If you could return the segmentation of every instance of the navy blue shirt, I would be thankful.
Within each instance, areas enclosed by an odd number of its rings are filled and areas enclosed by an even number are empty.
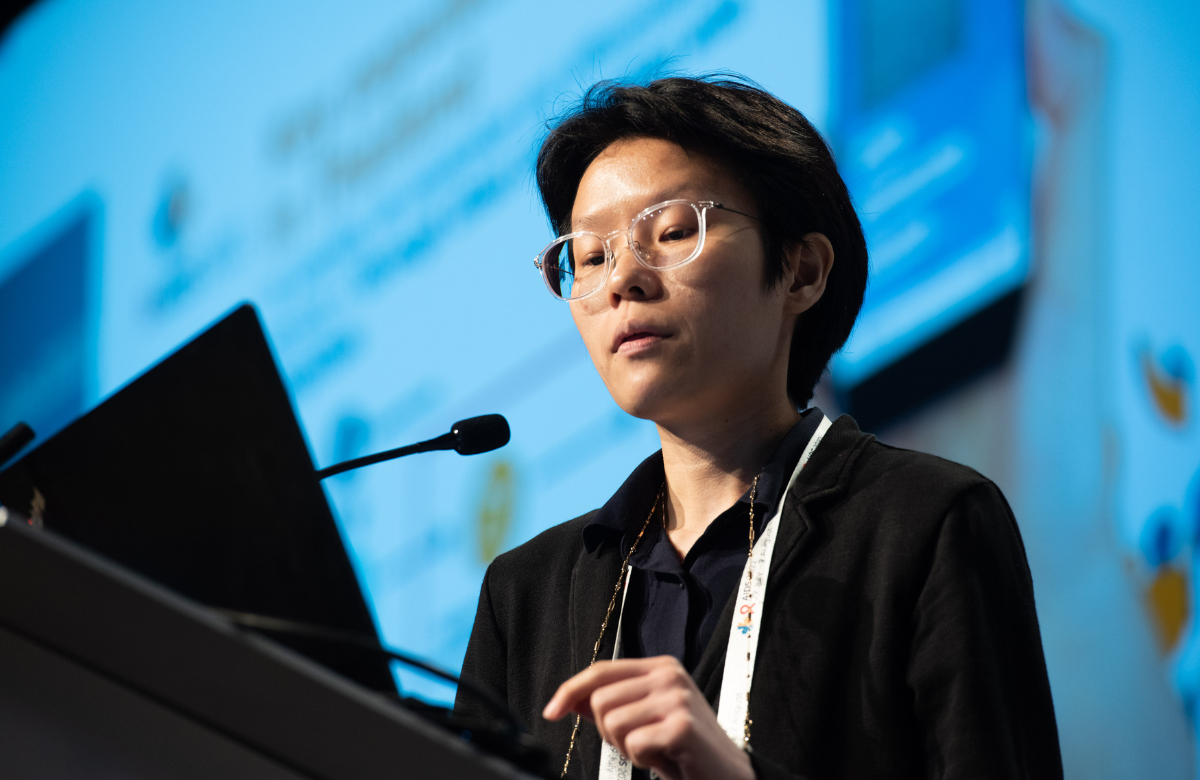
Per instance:
[[[633,570],[623,618],[623,657],[675,656],[691,672],[716,630],[720,614],[742,574],[749,550],[749,514],[750,498],[748,490],[735,504],[712,521],[681,562],[661,523],[661,515],[656,512],[630,562]],[[584,529],[584,544],[590,552],[607,538],[620,537],[621,549],[628,551],[647,517],[665,478],[661,451],[641,463]],[[801,420],[784,437],[759,475],[754,504],[756,537],[776,509],[798,460],[824,415],[814,407],[804,412]]]

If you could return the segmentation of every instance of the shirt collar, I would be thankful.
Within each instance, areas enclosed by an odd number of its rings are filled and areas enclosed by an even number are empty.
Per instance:
[[[589,553],[594,551],[604,539],[622,535],[621,548],[628,548],[643,525],[665,478],[661,449],[639,464],[616,492],[596,513],[583,530],[584,544]],[[824,416],[820,409],[813,407],[802,412],[802,417],[784,437],[767,463],[760,472],[755,497],[755,507],[767,507],[768,512],[778,504],[799,458]],[[739,498],[738,503],[749,504],[749,490]]]

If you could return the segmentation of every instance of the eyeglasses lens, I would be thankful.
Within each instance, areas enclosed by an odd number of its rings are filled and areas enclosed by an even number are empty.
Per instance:
[[[606,277],[606,250],[603,242],[598,236],[584,235],[577,238],[555,242],[541,257],[542,271],[552,290],[558,297],[568,300],[584,296],[603,284]]]
[[[643,216],[633,226],[634,249],[642,263],[652,268],[668,268],[686,262],[694,257],[698,249],[701,233],[699,209],[689,203],[668,204]]]

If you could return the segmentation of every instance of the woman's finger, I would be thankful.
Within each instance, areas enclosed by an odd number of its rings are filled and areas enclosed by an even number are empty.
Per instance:
[[[606,715],[617,709],[644,701],[654,690],[653,680],[645,673],[635,677],[624,679],[595,689],[589,698],[588,705],[592,719],[599,729]]]
[[[549,720],[557,720],[572,711],[587,717],[592,718],[589,702],[592,694],[597,688],[625,679],[638,676],[658,667],[662,662],[657,659],[621,659],[614,661],[600,661],[561,684],[544,709],[542,716]]]
[[[683,744],[687,738],[690,720],[688,713],[680,711],[674,711],[667,717],[631,730],[624,738],[625,749],[624,753],[637,767],[654,769],[657,774],[665,780],[678,780],[682,775],[677,757],[686,748]]]
[[[597,728],[603,738],[627,756],[626,743],[627,735],[646,726],[659,722],[686,710],[692,704],[690,691],[675,688],[665,689],[648,688],[646,695],[618,706],[606,709],[600,708],[594,709]]]

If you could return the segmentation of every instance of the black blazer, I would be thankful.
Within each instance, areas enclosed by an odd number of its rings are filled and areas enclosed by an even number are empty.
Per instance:
[[[1058,736],[1025,552],[1013,515],[997,486],[969,468],[928,455],[884,446],[845,416],[835,422],[786,499],[770,575],[750,704],[752,758],[760,778],[1062,778]],[[486,573],[462,676],[495,689],[559,761],[569,742],[571,719],[548,723],[539,714],[560,683],[587,666],[620,569],[622,552],[614,541],[587,553],[581,538],[590,513],[550,529],[495,560]],[[692,675],[710,703],[717,706],[734,598],[729,598],[719,627]],[[594,726],[583,722],[569,773],[574,778],[597,776],[600,741]],[[487,711],[460,687],[456,710],[482,716]],[[611,658],[616,620],[611,621],[598,658]]]

